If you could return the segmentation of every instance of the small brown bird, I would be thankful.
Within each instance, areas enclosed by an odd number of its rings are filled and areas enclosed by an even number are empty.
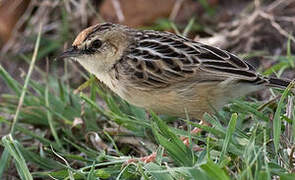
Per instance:
[[[104,23],[89,27],[81,32],[74,41],[71,48],[62,54],[60,58],[69,58],[78,61],[82,66],[110,88],[111,90],[130,103],[158,113],[182,117],[185,117],[186,113],[192,118],[201,119],[204,113],[214,113],[213,109],[219,110],[232,99],[265,88],[266,86],[284,88],[288,86],[291,81],[269,77],[265,77],[257,73],[251,65],[232,54],[221,49],[200,43],[184,37],[167,32],[161,32],[149,30],[136,30],[121,25],[109,23]]]
[[[191,118],[200,119],[202,124],[209,124],[201,120],[204,113],[212,113],[216,110],[220,109],[232,99],[268,87],[286,88],[290,83],[290,81],[271,77],[265,77],[257,73],[251,65],[232,54],[220,49],[194,41],[190,39],[167,32],[161,32],[149,30],[136,30],[121,25],[109,23],[105,23],[92,26],[84,30],[77,36],[70,49],[63,53],[59,58],[67,58],[76,60],[88,71],[94,75],[114,92],[130,103],[158,113],[182,117],[186,117],[186,113]],[[156,152],[151,155],[140,159],[141,161],[148,162],[153,161],[156,156]],[[192,133],[200,132],[200,129],[195,128]],[[185,138],[183,143],[188,144],[188,138]],[[133,158],[126,163],[134,162]]]

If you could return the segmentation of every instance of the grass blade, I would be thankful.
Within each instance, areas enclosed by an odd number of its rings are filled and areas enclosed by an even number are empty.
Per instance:
[[[192,27],[194,24],[195,18],[191,18],[189,22],[185,28],[182,34],[184,37],[187,37],[188,34],[192,28]]]
[[[14,158],[16,167],[19,175],[23,180],[33,180],[33,179],[26,164],[24,157],[23,157],[19,147],[20,146],[17,141],[13,139],[13,138],[10,133],[10,135],[4,136],[2,139],[3,144],[5,148],[13,158]]]
[[[275,149],[276,153],[278,153],[279,147],[279,142],[281,134],[281,109],[282,111],[284,101],[292,87],[294,87],[295,82],[293,80],[293,82],[289,84],[289,85],[284,91],[282,95],[278,104],[278,106],[275,113],[273,122],[273,126],[274,142]]]
[[[217,165],[211,160],[209,158],[208,161],[206,164],[202,164],[200,167],[205,171],[208,173],[206,174],[212,178],[212,179],[217,180],[229,180],[229,178],[227,174]]]
[[[151,114],[152,117],[155,122],[152,127],[153,132],[156,138],[159,142],[165,149],[171,158],[173,159],[179,164],[186,166],[192,166],[194,163],[194,159],[193,155],[188,147],[186,147],[177,135],[172,132],[172,131],[156,114],[152,113]]]
[[[48,76],[48,68],[47,71],[47,81],[45,91],[45,104],[47,108],[47,118],[50,129],[53,136],[56,142],[59,149],[63,148],[62,147],[62,145],[56,132],[56,131],[53,120],[51,112],[49,111],[50,107],[49,98],[49,87],[48,83],[49,85]],[[47,68],[48,66],[48,60],[47,62]]]
[[[294,60],[295,61],[294,57],[292,57],[291,50],[291,37],[292,37],[290,34],[287,42],[287,56],[286,57],[289,62],[290,65],[293,69],[295,66]]]
[[[18,95],[22,94],[21,93],[21,86],[16,80],[11,77],[7,71],[3,68],[1,64],[0,65],[0,75],[9,87]]]
[[[271,179],[270,171],[268,166],[267,157],[267,146],[266,148],[267,142],[267,138],[266,131],[265,128],[263,132],[264,136],[263,151],[264,156],[265,170],[267,175],[267,179]]]
[[[13,139],[12,136],[14,133],[16,125],[18,121],[19,113],[20,115],[20,110],[24,101],[25,96],[29,82],[37,57],[37,55],[40,43],[42,29],[42,25],[40,25],[39,33],[37,38],[31,63],[29,67],[28,73],[23,87],[19,101],[15,115],[13,119],[13,121],[12,126],[10,132],[9,139],[8,141],[7,136],[4,136],[2,140],[4,144],[6,144],[5,148],[8,148],[9,153],[13,156],[16,161],[16,166],[19,174],[22,179],[32,179],[32,176],[31,176],[27,167],[25,161],[17,147],[16,144]],[[5,76],[7,81],[15,91],[17,93],[19,93],[17,86],[18,86],[16,82],[12,81],[12,79],[8,77],[11,77],[9,76]],[[3,73],[7,72],[3,70],[2,66],[0,66],[0,71]],[[3,162],[6,163],[7,161]],[[5,166],[5,164],[2,165]]]
[[[26,77],[19,101],[19,103],[14,117],[13,122],[10,133],[13,135],[13,134],[15,130],[15,125],[17,124],[20,111],[21,108],[26,94],[27,89],[32,72],[35,64],[36,58],[37,60],[37,55],[40,43],[42,29],[42,25],[40,25],[40,27],[37,39],[35,46],[33,55],[31,63],[29,67],[28,73]]]
[[[169,173],[164,171],[163,172],[164,168],[154,163],[149,163],[144,166],[144,167],[147,171],[148,172],[156,179],[159,180],[171,180],[173,179]]]
[[[6,166],[9,160],[9,153],[7,149],[4,149],[4,151],[2,153],[0,161],[0,179],[2,179],[2,177],[6,168]]]
[[[235,129],[236,123],[238,117],[237,113],[233,113],[230,120],[228,127],[228,130],[227,130],[225,139],[223,145],[221,153],[219,162],[222,162],[224,158],[225,153],[226,154],[229,144],[230,141],[233,133]]]

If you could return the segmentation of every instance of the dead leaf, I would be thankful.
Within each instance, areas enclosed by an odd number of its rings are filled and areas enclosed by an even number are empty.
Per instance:
[[[0,2],[0,47],[2,47],[9,39],[14,29],[14,27],[17,22],[26,10],[30,2],[30,0],[15,0],[11,1],[9,0],[5,0]]]
[[[96,148],[96,150],[100,151],[105,150],[108,148],[108,145],[105,143],[104,142],[96,132],[90,132],[86,134],[86,140],[90,140],[91,144]]]
[[[101,5],[99,11],[102,17],[107,21],[117,23],[124,24],[131,27],[138,27],[153,24],[157,19],[170,17],[177,21],[185,21],[196,14],[199,15],[204,12],[203,8],[197,1],[189,0],[107,0]],[[218,2],[218,0],[210,0],[208,2],[210,6],[216,5]],[[181,1],[181,3],[177,3]]]

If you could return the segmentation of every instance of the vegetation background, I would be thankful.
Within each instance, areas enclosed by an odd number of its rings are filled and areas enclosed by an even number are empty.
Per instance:
[[[259,72],[267,76],[276,76],[295,79],[295,39],[293,35],[295,27],[295,0],[123,0],[0,0],[0,7],[0,138],[0,179],[164,179],[242,179],[295,179],[295,160],[294,149],[295,119],[294,96],[289,92],[290,87],[285,90],[272,89],[259,92],[234,100],[214,116],[206,114],[204,118],[214,126],[206,127],[198,125],[196,121],[154,114],[133,106],[117,97],[77,64],[70,61],[56,61],[55,57],[71,44],[74,38],[82,29],[97,23],[107,21],[124,24],[135,28],[168,31],[183,35],[201,42],[217,46],[237,54],[255,66]],[[156,162],[147,163],[139,162],[124,164],[127,160],[148,155],[154,151],[158,152]],[[192,145],[188,148],[180,141],[179,136],[189,137]],[[190,130],[194,127],[201,127],[205,132],[197,135],[190,135]],[[198,151],[194,151],[194,145],[199,145]]]

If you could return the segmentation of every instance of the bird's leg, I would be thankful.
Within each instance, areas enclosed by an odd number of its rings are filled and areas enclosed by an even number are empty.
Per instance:
[[[130,159],[123,164],[127,164],[134,163],[140,161],[141,161],[145,163],[154,162],[156,158],[156,154],[158,153],[154,152],[153,153],[147,156],[139,158],[140,159],[134,158]]]
[[[157,152],[153,152],[153,153],[147,156],[146,156],[139,158],[133,158],[128,160],[123,164],[126,165],[127,165],[131,163],[135,163],[140,161],[144,163],[155,162],[157,154]],[[164,152],[163,156],[167,156]]]
[[[156,158],[157,153],[155,152],[154,151],[151,155],[139,158],[141,159],[139,160],[145,163],[154,162]]]
[[[202,129],[195,127],[190,133],[193,135],[197,134],[203,131],[202,130]],[[189,143],[189,137],[182,137],[181,139],[186,146],[187,146],[191,145]],[[199,124],[202,125],[207,126],[211,126],[211,124],[205,121],[201,120]],[[198,149],[200,148],[196,148],[196,150]]]

